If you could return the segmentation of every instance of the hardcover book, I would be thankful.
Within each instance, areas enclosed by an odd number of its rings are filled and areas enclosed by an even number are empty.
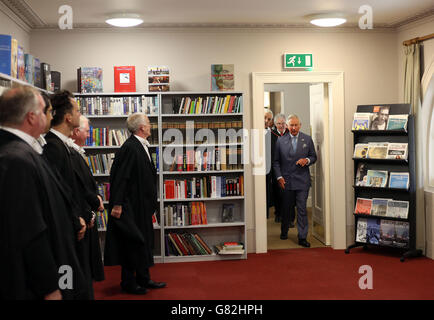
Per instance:
[[[78,92],[83,93],[103,93],[103,73],[102,68],[96,67],[83,67],[77,69]]]
[[[57,71],[51,71],[51,82],[52,80],[51,87],[51,91],[55,91],[54,92],[61,90],[61,73]]]
[[[38,58],[34,58],[34,80],[33,82],[35,87],[42,88],[42,82],[41,65],[40,61]]]
[[[409,173],[407,172],[392,172],[390,173],[389,184],[389,188],[409,189]]]
[[[24,55],[25,59],[25,79],[28,83],[33,85],[34,83],[34,57],[30,54],[26,54]]]
[[[19,46],[18,45],[17,60],[17,71],[18,73],[17,78],[20,80],[25,81],[25,63],[24,52],[23,47]]]
[[[165,66],[149,66],[148,69],[148,90],[151,92],[165,92],[170,90],[170,83],[169,85],[170,77],[170,71],[169,67]]]
[[[370,126],[371,116],[373,114],[369,113],[355,113],[354,116],[352,128],[352,130],[369,130]]]
[[[41,63],[42,75],[42,88],[46,90],[51,91],[52,89],[51,82],[52,84],[51,75],[51,67],[49,64],[45,63]]]
[[[11,44],[11,77],[14,78],[18,78],[18,66],[17,62],[18,56],[18,43],[16,39],[12,39]]]
[[[136,92],[135,66],[115,66],[114,69],[114,86],[115,92]]]
[[[12,37],[9,35],[0,34],[0,72],[10,76],[11,74],[11,68],[12,60],[11,62],[12,54]]]
[[[234,64],[211,64],[211,91],[229,91],[234,90]]]
[[[408,114],[401,114],[399,115],[389,115],[389,117],[387,125],[387,130],[406,130],[407,128],[408,118]]]
[[[354,213],[357,214],[364,214],[369,215],[371,214],[372,200],[373,199],[361,198],[357,198],[356,203],[356,205]]]

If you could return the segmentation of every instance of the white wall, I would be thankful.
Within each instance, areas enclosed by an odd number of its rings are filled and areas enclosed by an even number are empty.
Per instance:
[[[398,103],[398,54],[396,48],[396,33],[388,31],[369,30],[339,31],[303,29],[292,30],[284,29],[189,29],[180,30],[157,29],[153,30],[127,30],[113,31],[101,30],[35,31],[31,33],[30,45],[33,53],[52,65],[52,70],[58,70],[62,72],[63,87],[76,92],[76,68],[82,66],[101,66],[104,71],[104,90],[108,92],[113,91],[113,66],[136,65],[137,91],[146,90],[145,68],[150,65],[168,65],[171,69],[171,91],[210,91],[210,65],[216,63],[235,64],[235,89],[245,93],[246,126],[251,128],[251,72],[282,72],[282,54],[286,52],[291,53],[313,52],[314,71],[343,71],[345,82],[345,126],[347,134],[345,138],[346,156],[346,165],[345,169],[347,180],[347,237],[349,243],[353,241],[353,191],[351,187],[353,179],[352,142],[351,127],[353,114],[358,104],[385,103]],[[246,176],[247,212],[249,251],[254,250],[253,188],[251,176]]]
[[[0,7],[0,34],[7,34],[12,36],[12,38],[17,39],[18,45],[23,47],[25,52],[28,53],[30,46],[30,37],[29,33],[22,28],[13,21],[1,10],[2,8]]]

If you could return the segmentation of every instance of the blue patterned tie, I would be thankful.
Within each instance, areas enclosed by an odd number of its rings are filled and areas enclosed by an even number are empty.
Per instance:
[[[297,137],[292,136],[292,141],[293,153],[297,152],[296,151],[297,143]]]

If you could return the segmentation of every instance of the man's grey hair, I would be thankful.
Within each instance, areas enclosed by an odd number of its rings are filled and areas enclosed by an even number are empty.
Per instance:
[[[135,114],[131,114],[127,119],[127,127],[130,132],[134,134],[137,130],[138,131],[141,125],[145,125],[146,123],[147,116],[143,113],[133,113]]]
[[[21,86],[13,88],[7,90],[1,95],[0,100],[0,124],[5,126],[9,125],[16,126],[23,124],[26,116],[29,112],[35,112],[39,111],[38,107],[40,102],[38,99],[39,94],[38,91],[28,86]]]
[[[90,126],[90,121],[86,116],[82,115],[80,115],[79,125],[79,129],[84,129],[86,123],[88,123]]]
[[[292,119],[297,119],[301,125],[301,123],[300,119],[297,115],[293,114],[290,114],[287,119],[287,123],[288,122]]]
[[[264,111],[264,115],[270,113],[273,118],[273,113],[271,109],[267,109],[267,107]]]
[[[274,120],[275,124],[278,120],[279,119],[283,119],[284,121],[286,120],[286,116],[284,114],[280,113],[278,114],[274,117]]]

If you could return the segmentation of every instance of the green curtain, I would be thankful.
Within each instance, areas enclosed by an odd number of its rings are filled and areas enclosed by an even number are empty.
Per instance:
[[[420,104],[421,95],[420,74],[420,44],[416,43],[408,46],[404,46],[404,52],[405,56],[404,65],[404,103],[411,103],[412,107],[413,114],[416,114]]]

